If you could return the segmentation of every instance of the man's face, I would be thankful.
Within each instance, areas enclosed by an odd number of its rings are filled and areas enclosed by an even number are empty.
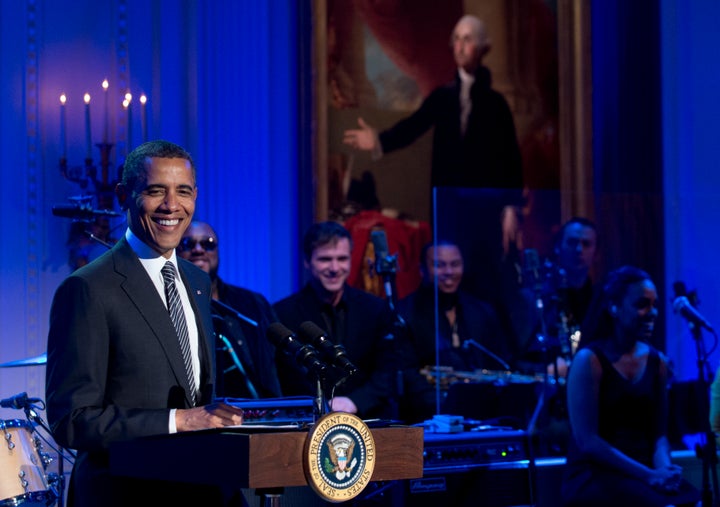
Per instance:
[[[558,262],[560,266],[568,271],[574,272],[589,271],[596,257],[596,253],[597,239],[595,230],[591,227],[576,223],[571,223],[566,228],[558,252]]]
[[[464,264],[462,256],[458,247],[453,245],[441,245],[437,247],[437,259],[435,259],[435,247],[428,248],[426,259],[426,271],[429,278],[428,282],[433,283],[437,274],[438,291],[445,293],[455,293],[458,289],[462,280]]]
[[[180,158],[150,158],[145,161],[146,167],[146,181],[139,180],[135,189],[128,189],[127,204],[130,217],[130,227],[134,234],[146,244],[166,258],[170,257],[174,248],[178,245],[193,216],[197,191],[190,162]]]
[[[475,72],[480,65],[483,54],[484,48],[481,48],[476,27],[469,20],[460,20],[453,31],[452,40],[453,52],[456,65],[471,74]]]
[[[192,222],[185,232],[181,241],[177,248],[178,255],[184,259],[188,260],[207,273],[214,279],[217,275],[219,260],[218,243],[216,235],[210,226],[204,223],[198,222]]]
[[[318,247],[313,250],[310,260],[306,265],[310,272],[314,281],[329,293],[334,294],[341,291],[350,272],[351,262],[351,252],[350,241],[346,238],[341,238],[337,240]]]

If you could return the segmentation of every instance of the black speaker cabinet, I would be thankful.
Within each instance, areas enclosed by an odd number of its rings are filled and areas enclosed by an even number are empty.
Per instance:
[[[494,466],[474,468],[469,470],[461,469],[427,473],[420,479],[406,480],[406,504],[415,507],[447,506],[460,507],[503,507],[532,505],[531,488],[527,466],[504,466],[500,468]]]

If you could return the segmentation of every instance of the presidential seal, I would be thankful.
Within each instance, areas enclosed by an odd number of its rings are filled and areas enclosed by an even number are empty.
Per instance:
[[[337,503],[349,500],[360,494],[369,482],[374,469],[375,459],[375,449],[373,436],[367,425],[355,415],[343,412],[334,412],[321,417],[308,434],[303,455],[305,475],[309,485],[324,499],[330,502]]]

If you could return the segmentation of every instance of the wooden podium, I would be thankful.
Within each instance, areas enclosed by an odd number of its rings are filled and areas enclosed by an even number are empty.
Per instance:
[[[110,449],[110,469],[112,474],[139,478],[231,486],[235,488],[270,489],[307,485],[303,467],[303,449],[308,434],[306,430],[289,431],[283,430],[254,429],[250,427],[239,427],[231,429],[207,430],[150,437],[114,444]],[[370,481],[390,481],[423,477],[423,429],[418,427],[392,426],[371,429],[376,448],[376,462]]]

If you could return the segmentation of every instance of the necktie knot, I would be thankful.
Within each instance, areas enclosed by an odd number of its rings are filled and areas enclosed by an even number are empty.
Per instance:
[[[167,261],[163,267],[161,271],[165,285],[174,284],[175,278],[175,267],[172,261]]]

